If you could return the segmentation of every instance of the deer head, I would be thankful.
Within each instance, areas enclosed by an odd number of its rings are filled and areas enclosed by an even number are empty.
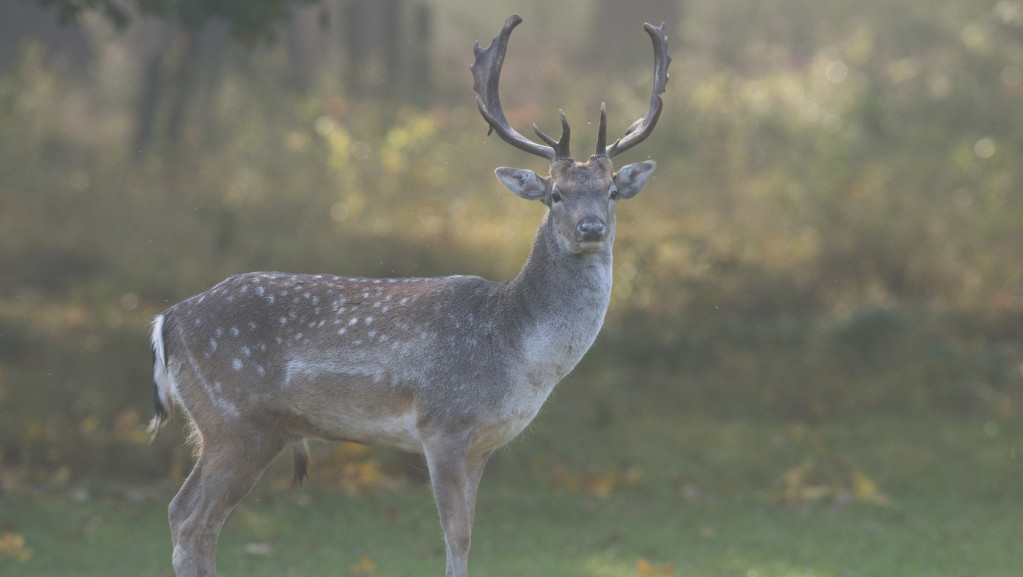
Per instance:
[[[595,152],[584,162],[575,162],[570,153],[570,127],[564,112],[559,110],[562,127],[561,138],[556,140],[533,125],[534,131],[545,144],[532,141],[511,127],[502,110],[498,86],[505,53],[512,30],[523,21],[516,13],[507,18],[501,31],[485,51],[477,42],[474,48],[476,62],[471,66],[478,109],[490,126],[490,132],[496,131],[503,140],[525,152],[546,158],[551,162],[549,175],[545,177],[527,169],[501,167],[496,170],[497,178],[512,192],[525,199],[541,201],[548,207],[550,221],[556,232],[559,244],[568,252],[577,254],[609,248],[613,241],[615,224],[614,213],[615,203],[638,194],[656,167],[652,160],[626,165],[616,172],[611,161],[612,157],[636,145],[652,133],[663,107],[662,94],[668,79],[667,68],[670,62],[664,23],[656,28],[648,23],[644,27],[652,41],[655,56],[653,88],[648,113],[632,124],[623,137],[606,146],[606,106],[602,104]]]

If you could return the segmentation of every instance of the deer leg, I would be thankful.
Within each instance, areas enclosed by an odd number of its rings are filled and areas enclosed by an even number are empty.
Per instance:
[[[215,552],[217,536],[231,510],[251,490],[275,455],[283,448],[283,440],[277,437],[270,437],[254,430],[245,430],[215,444],[205,439],[200,458],[185,484],[171,504],[171,527],[174,540],[174,564],[177,577],[215,577]]]
[[[176,577],[194,577],[198,575],[196,555],[195,522],[193,513],[195,509],[195,503],[200,498],[202,473],[206,460],[204,451],[200,456],[185,482],[169,505],[168,512],[173,548],[173,564]]]
[[[492,451],[487,451],[483,453],[469,456],[467,460],[467,492],[466,496],[469,518],[470,533],[471,532],[474,522],[477,493],[484,469]]]
[[[424,446],[427,464],[445,538],[446,548],[446,577],[467,577],[467,562],[471,539],[470,493],[474,495],[476,490],[469,491],[470,481],[467,465],[469,440],[465,438],[456,440],[444,439],[437,443]]]

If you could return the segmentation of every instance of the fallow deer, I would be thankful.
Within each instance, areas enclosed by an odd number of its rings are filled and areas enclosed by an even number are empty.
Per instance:
[[[606,146],[606,111],[602,104],[595,152],[583,164],[570,157],[570,127],[562,111],[562,135],[557,141],[534,127],[543,144],[527,139],[511,127],[502,110],[497,87],[508,41],[521,18],[512,14],[487,50],[475,43],[475,63],[471,66],[479,111],[494,132],[515,147],[551,161],[548,177],[524,169],[497,168],[497,179],[518,196],[545,204],[546,210],[525,265],[514,279],[497,283],[473,276],[379,279],[258,272],[237,275],[156,315],[152,328],[155,415],[149,430],[154,436],[178,404],[194,425],[198,460],[169,507],[174,569],[178,577],[214,577],[216,538],[233,507],[249,492],[273,458],[287,446],[293,450],[297,483],[307,474],[306,437],[386,445],[425,456],[446,542],[446,576],[465,577],[478,485],[489,455],[529,425],[557,383],[575,367],[600,331],[610,299],[616,202],[636,196],[655,168],[654,161],[642,161],[614,171],[611,158],[641,142],[651,133],[661,112],[669,59],[664,26],[644,25],[654,48],[654,80],[648,113],[611,144]]]

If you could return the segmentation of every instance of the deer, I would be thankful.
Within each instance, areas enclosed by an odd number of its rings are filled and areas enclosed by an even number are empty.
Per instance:
[[[542,143],[524,137],[508,123],[497,90],[509,37],[522,18],[513,13],[486,50],[475,44],[472,71],[477,108],[493,132],[513,147],[551,162],[547,177],[528,169],[496,168],[497,180],[519,197],[546,205],[527,261],[515,278],[498,283],[474,276],[419,278],[364,278],[272,272],[240,273],[163,311],[152,320],[155,414],[148,429],[152,439],[172,416],[175,405],[186,413],[196,448],[194,466],[167,509],[173,544],[172,561],[176,577],[214,577],[217,538],[231,510],[250,492],[274,458],[289,447],[293,453],[295,485],[308,476],[307,438],[381,445],[424,455],[445,541],[446,577],[466,577],[477,492],[489,456],[516,436],[532,421],[556,385],[577,365],[600,332],[610,301],[616,202],[637,196],[657,165],[648,159],[614,170],[611,159],[650,136],[661,113],[669,61],[665,26],[644,25],[654,48],[654,79],[648,112],[608,146],[606,142],[606,106],[602,103],[595,151],[585,163],[573,160],[570,151],[570,126],[561,110],[562,135],[556,140],[532,125]]]

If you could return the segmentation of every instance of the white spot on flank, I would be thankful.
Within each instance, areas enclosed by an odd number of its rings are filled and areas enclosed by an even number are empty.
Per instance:
[[[188,362],[192,372],[199,381],[208,396],[215,406],[228,415],[233,416],[238,416],[239,412],[236,405],[227,400],[217,397],[215,392],[219,392],[221,387],[220,382],[212,386],[206,378],[202,369],[196,360],[192,355],[189,349],[185,348],[184,353],[185,357]],[[179,339],[184,340],[185,337],[183,329],[179,326],[178,331]],[[177,394],[173,390],[172,394]]]
[[[408,297],[403,297],[399,302],[400,305],[405,305],[409,301]]]
[[[299,340],[304,336],[303,333],[300,332],[295,335],[295,340]]]
[[[349,326],[354,325],[358,323],[358,319],[357,317],[353,317],[349,322]]]
[[[221,337],[223,333],[223,329],[220,327],[219,327],[215,330],[215,334],[217,338]]]
[[[369,316],[368,315],[365,319],[365,324],[369,325],[370,324],[373,322],[374,318],[375,317]]]
[[[265,376],[266,372],[263,366],[259,365],[257,365],[256,369],[258,374],[261,376]]]
[[[282,315],[279,319],[279,324],[283,326],[287,324],[287,318],[283,316]]]
[[[267,300],[268,304],[274,304],[275,300],[275,296],[271,294],[267,296]]]
[[[263,296],[265,292],[265,288],[259,285],[256,289],[256,294],[259,296]],[[258,278],[257,281],[258,283]]]
[[[239,371],[243,368],[243,363],[239,358],[235,358],[232,362],[232,367],[235,371]]]
[[[251,355],[251,351],[248,346],[243,346],[241,349],[242,354],[246,357],[250,357]]]
[[[255,331],[255,330],[257,327],[256,323],[250,321],[248,324],[250,331]]]
[[[217,342],[216,340],[211,338],[209,341],[211,351],[215,352],[217,348]]]
[[[343,327],[337,331],[338,336],[339,335],[343,335],[345,334],[347,329]]]
[[[240,333],[239,329],[236,327],[231,327],[230,331],[232,336],[234,337],[238,337]]]

